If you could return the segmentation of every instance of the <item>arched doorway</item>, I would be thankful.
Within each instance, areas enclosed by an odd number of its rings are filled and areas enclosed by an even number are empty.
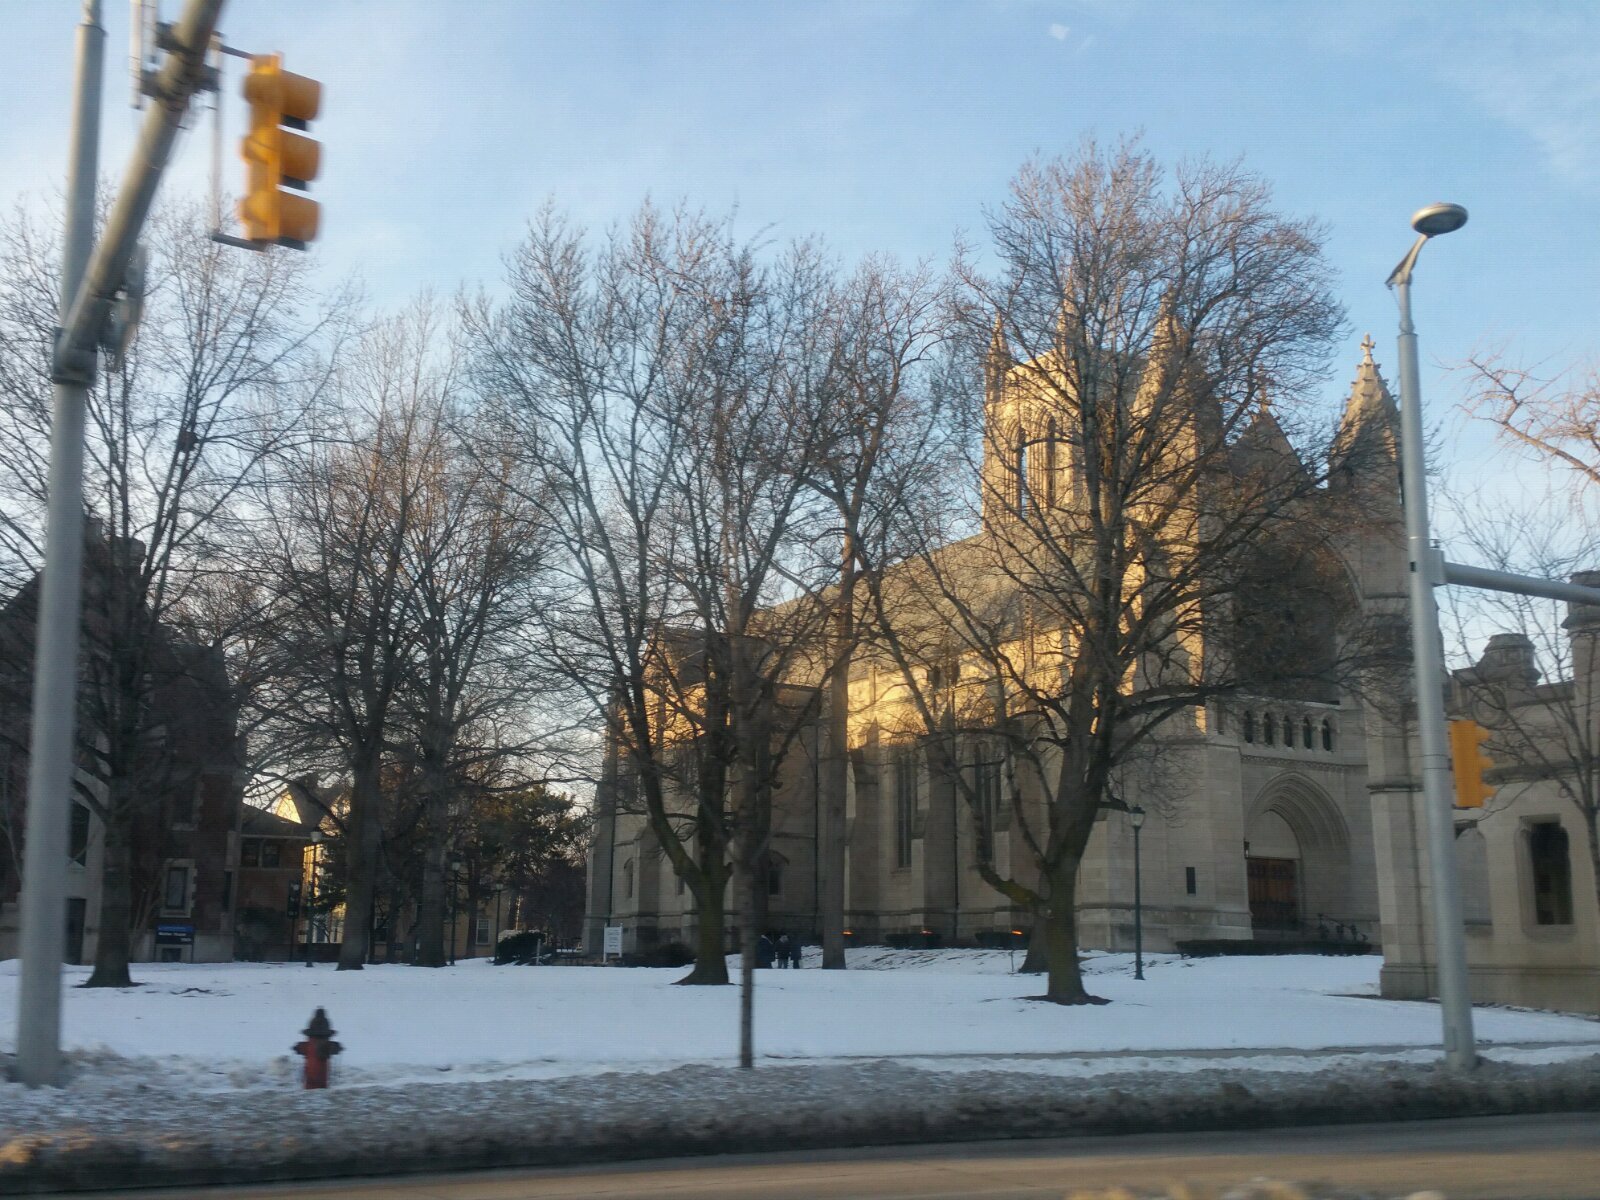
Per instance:
[[[1246,824],[1245,855],[1252,929],[1257,936],[1278,937],[1299,933],[1309,925],[1346,920],[1349,853],[1349,836],[1343,819],[1327,793],[1303,775],[1291,774],[1272,780],[1251,805]]]

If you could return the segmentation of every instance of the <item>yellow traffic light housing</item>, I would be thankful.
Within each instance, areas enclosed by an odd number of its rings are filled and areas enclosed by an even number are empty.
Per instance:
[[[1450,721],[1450,743],[1456,808],[1481,808],[1497,789],[1484,781],[1484,773],[1493,768],[1495,762],[1482,751],[1482,746],[1489,739],[1490,733],[1475,721],[1462,719]]]
[[[246,236],[250,241],[280,244],[302,249],[317,236],[320,210],[318,203],[284,188],[304,190],[320,168],[320,143],[293,130],[304,130],[320,112],[321,83],[282,69],[280,54],[254,55],[242,91],[249,104],[249,130],[240,148],[247,165],[247,187],[237,211]]]

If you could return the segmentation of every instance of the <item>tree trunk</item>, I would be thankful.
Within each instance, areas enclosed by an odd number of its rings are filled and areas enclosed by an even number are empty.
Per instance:
[[[725,912],[722,900],[723,880],[716,874],[703,883],[691,885],[697,919],[696,956],[695,964],[690,974],[677,982],[687,985],[725,985],[729,983],[726,958]],[[714,899],[708,899],[707,893],[714,895]]]
[[[429,842],[424,858],[422,883],[417,920],[417,939],[416,966],[441,967],[445,965],[445,926],[446,892],[445,883],[447,848],[442,828],[436,832],[430,829]]]
[[[823,969],[846,969],[844,937],[847,847],[847,802],[850,766],[849,747],[849,672],[854,634],[854,549],[848,535],[844,546],[832,677],[829,684],[825,749],[821,766],[820,825],[822,836],[819,869],[819,913]]]
[[[131,944],[132,894],[131,865],[131,834],[126,804],[116,803],[113,796],[115,816],[104,823],[104,844],[99,915],[99,925],[93,971],[85,987],[132,987],[129,967]]]
[[[1045,943],[1044,922],[1037,912],[1033,916],[1025,956],[1018,973],[1037,974],[1045,973],[1048,962]]]
[[[382,830],[378,807],[382,797],[376,760],[359,764],[352,775],[352,788],[348,836],[351,841],[347,855],[349,878],[347,883],[342,941],[337,970],[361,970],[367,956],[368,931],[373,908],[378,863],[381,856]]]
[[[1078,936],[1075,899],[1077,866],[1074,862],[1070,867],[1060,868],[1050,875],[1050,902],[1040,911],[1036,929],[1041,928],[1047,968],[1047,988],[1045,999],[1058,1004],[1095,1004],[1107,1002],[1089,994],[1084,987],[1078,953]]]

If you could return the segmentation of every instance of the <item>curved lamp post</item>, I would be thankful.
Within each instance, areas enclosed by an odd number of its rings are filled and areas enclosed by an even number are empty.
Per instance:
[[[1432,900],[1445,1056],[1451,1066],[1464,1069],[1474,1066],[1476,1059],[1463,927],[1454,856],[1453,792],[1442,693],[1444,668],[1434,588],[1445,583],[1442,558],[1431,544],[1427,499],[1417,342],[1410,306],[1410,282],[1419,253],[1429,239],[1455,231],[1467,222],[1467,210],[1456,204],[1436,203],[1417,211],[1411,222],[1419,237],[1386,282],[1396,291],[1399,308],[1399,360],[1403,506],[1408,548],[1411,628],[1423,799],[1426,812]]]

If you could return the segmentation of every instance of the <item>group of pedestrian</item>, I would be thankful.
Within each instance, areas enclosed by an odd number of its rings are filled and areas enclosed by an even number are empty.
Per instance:
[[[792,936],[786,932],[779,932],[775,940],[771,935],[763,933],[757,943],[757,965],[762,968],[778,967],[800,969],[804,941],[797,935]]]

